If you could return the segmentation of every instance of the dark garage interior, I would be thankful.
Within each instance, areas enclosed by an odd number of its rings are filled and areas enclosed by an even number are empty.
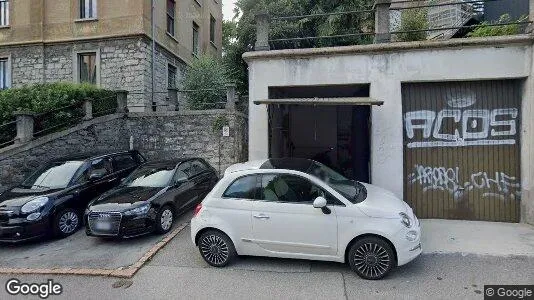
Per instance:
[[[364,182],[370,182],[370,114],[371,110],[369,105],[330,105],[319,100],[318,104],[269,104],[269,121],[270,133],[269,137],[270,149],[270,157],[276,158],[293,157],[313,159],[322,163],[341,173],[348,178]],[[341,86],[282,87],[270,87],[270,99],[324,98],[326,102],[330,98],[354,97],[369,97],[369,85],[343,85]]]

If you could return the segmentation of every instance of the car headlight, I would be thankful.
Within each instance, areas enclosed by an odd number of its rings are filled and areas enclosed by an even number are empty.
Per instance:
[[[150,204],[148,203],[129,210],[128,210],[124,212],[124,215],[129,216],[136,216],[143,215],[147,214],[150,208]]]
[[[405,213],[402,212],[398,214],[401,218],[401,223],[408,228],[410,228],[412,224],[410,217]]]
[[[47,197],[39,197],[28,202],[22,206],[21,211],[21,212],[26,214],[35,212],[41,208],[48,202],[49,198]]]

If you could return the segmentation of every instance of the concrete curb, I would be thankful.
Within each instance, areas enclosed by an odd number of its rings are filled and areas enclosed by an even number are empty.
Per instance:
[[[74,275],[97,276],[104,276],[122,278],[132,278],[144,265],[147,262],[162,248],[184,229],[190,224],[187,222],[180,225],[156,244],[135,263],[127,267],[122,267],[115,269],[103,269],[81,268],[45,268],[41,269],[27,268],[6,268],[0,267],[0,274],[19,275],[25,274],[26,275],[30,274],[35,275]]]

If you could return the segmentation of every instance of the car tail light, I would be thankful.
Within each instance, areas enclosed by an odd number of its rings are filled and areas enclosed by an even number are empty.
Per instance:
[[[193,216],[195,216],[201,211],[202,207],[202,203],[200,203],[195,207],[194,211]]]

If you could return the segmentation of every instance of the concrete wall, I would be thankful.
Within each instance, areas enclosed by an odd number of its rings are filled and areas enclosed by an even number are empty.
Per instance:
[[[160,160],[184,157],[203,157],[214,167],[223,172],[229,165],[246,160],[246,133],[247,127],[246,116],[240,113],[223,110],[213,110],[211,111],[168,112],[154,113],[131,113],[126,116],[117,114],[94,119],[67,130],[42,137],[22,145],[15,145],[0,149],[0,190],[7,185],[18,183],[33,170],[44,162],[54,159],[81,153],[103,153],[129,149],[131,136],[134,143],[134,148],[139,150],[148,160]],[[225,116],[230,127],[230,136],[222,138],[222,132],[212,130],[214,120]]]
[[[246,53],[244,57],[249,65],[249,113],[250,123],[249,160],[268,158],[268,118],[266,105],[254,105],[253,100],[268,99],[268,86],[276,86],[347,84],[370,83],[370,97],[384,101],[383,107],[372,107],[371,167],[371,177],[372,183],[392,191],[399,197],[403,198],[403,132],[401,82],[469,80],[477,80],[503,78],[525,78],[531,76],[532,64],[532,39],[528,37],[513,37],[509,38],[461,40],[438,42],[401,43],[380,45],[311,49],[271,51]],[[533,118],[524,117],[522,144],[523,153],[522,162],[523,175],[522,180],[523,195],[522,199],[524,207],[532,207],[534,200],[532,196],[532,135],[531,131]],[[523,115],[528,117],[532,104],[532,94],[526,94],[523,99],[524,107]],[[525,216],[525,220],[534,224],[534,218]]]

